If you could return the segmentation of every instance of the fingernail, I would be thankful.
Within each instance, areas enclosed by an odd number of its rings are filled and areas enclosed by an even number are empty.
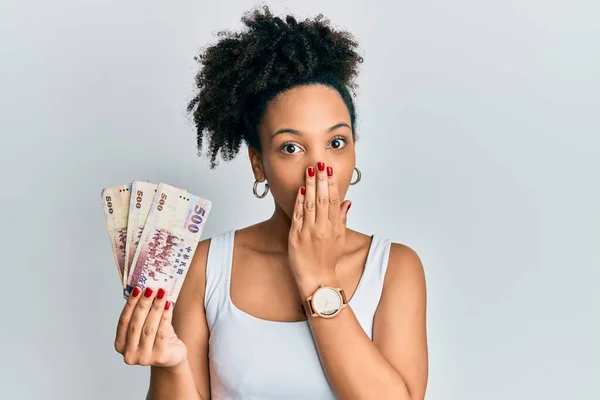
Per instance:
[[[351,202],[348,207],[347,211],[349,211],[350,208],[352,204]]]
[[[324,171],[325,167],[324,163],[322,162],[318,162],[317,165],[319,171]]]
[[[305,195],[306,191],[305,187],[301,187],[300,191],[302,195]]]
[[[327,169],[327,174],[328,176],[332,176],[333,175],[333,171],[332,167],[328,166]]]
[[[151,288],[147,287],[145,290],[144,295],[144,297],[148,298],[152,295],[153,291]]]
[[[169,310],[171,303],[172,302],[168,301],[165,303],[165,310]]]
[[[160,288],[157,293],[157,297],[159,300],[163,300],[161,299],[163,298],[165,294],[165,290],[161,288]]]
[[[314,177],[315,173],[315,171],[313,167],[309,167],[308,169],[308,173],[310,177]]]
[[[132,293],[133,298],[134,297],[137,297],[140,293],[140,289],[137,287],[135,287]]]

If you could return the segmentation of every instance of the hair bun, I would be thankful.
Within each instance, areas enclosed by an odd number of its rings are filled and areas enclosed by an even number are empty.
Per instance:
[[[343,90],[356,88],[354,79],[358,72],[358,64],[363,61],[356,51],[358,44],[350,33],[333,29],[320,13],[315,19],[306,19],[299,23],[293,15],[288,15],[283,19],[272,14],[267,6],[245,13],[241,20],[245,28],[239,32],[222,31],[217,34],[219,39],[217,43],[208,47],[196,58],[201,66],[195,80],[198,92],[188,105],[188,111],[192,111],[197,131],[198,153],[202,150],[204,139],[208,139],[211,168],[215,167],[218,153],[227,161],[236,156],[243,141],[255,148],[260,145],[255,119],[248,116],[250,103],[273,90],[281,91],[323,76],[332,76]]]

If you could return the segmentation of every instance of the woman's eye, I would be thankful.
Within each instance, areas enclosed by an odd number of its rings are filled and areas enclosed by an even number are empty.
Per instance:
[[[297,151],[295,150],[299,150],[298,146],[297,146],[294,144],[286,144],[282,146],[282,150],[286,153],[289,154],[293,154]]]
[[[345,139],[341,138],[334,138],[331,143],[331,147],[335,149],[339,149],[343,147],[346,143],[345,144]]]

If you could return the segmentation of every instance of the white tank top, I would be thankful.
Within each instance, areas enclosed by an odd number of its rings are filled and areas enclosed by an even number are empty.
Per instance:
[[[288,322],[264,320],[248,314],[235,306],[230,298],[230,282],[235,230],[231,230],[211,238],[207,262],[205,298],[204,302],[210,335],[209,344],[209,363],[211,394],[211,400],[233,399],[254,400],[297,400],[304,399],[317,400],[336,399],[326,377],[307,321]],[[390,240],[373,235],[363,274],[349,304],[366,334],[372,340],[373,319],[380,299],[389,256]]]

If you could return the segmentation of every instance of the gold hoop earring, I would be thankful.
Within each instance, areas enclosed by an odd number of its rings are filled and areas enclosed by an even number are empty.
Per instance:
[[[253,192],[255,196],[256,197],[260,199],[264,198],[268,193],[269,191],[269,187],[268,183],[265,183],[265,188],[262,194],[258,194],[257,190],[259,182],[258,180],[255,180],[253,188]]]
[[[361,179],[361,174],[360,170],[356,167],[354,167],[354,171],[355,169],[357,173],[357,177],[355,181],[351,182],[350,181],[350,185],[356,185]]]

